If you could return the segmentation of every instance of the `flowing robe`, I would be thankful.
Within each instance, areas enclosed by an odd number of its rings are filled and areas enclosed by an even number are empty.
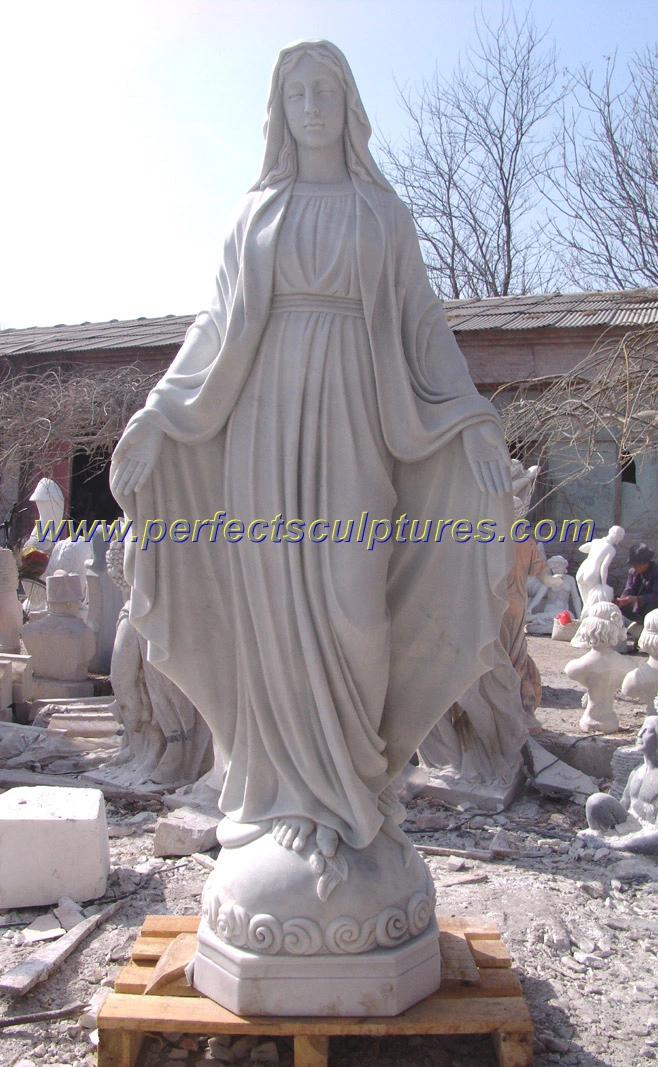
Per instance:
[[[302,814],[334,827],[348,844],[365,848],[382,824],[377,795],[402,768],[439,717],[493,662],[493,646],[507,602],[508,543],[452,539],[449,526],[439,542],[388,542],[362,558],[370,581],[339,591],[338,544],[266,544],[230,544],[223,535],[151,544],[145,552],[131,542],[126,554],[126,573],[133,587],[131,619],[148,640],[149,659],[176,682],[205,716],[229,765],[221,809],[238,821],[262,821],[276,816]],[[356,194],[356,267],[371,361],[370,396],[390,469],[391,494],[375,494],[376,519],[433,519],[498,522],[498,530],[509,529],[512,501],[479,491],[462,445],[463,427],[497,419],[493,406],[478,394],[426,274],[411,217],[394,193],[353,177]],[[291,181],[249,195],[226,245],[211,307],[196,319],[177,358],[134,419],[151,421],[167,434],[153,476],[137,495],[122,501],[139,537],[147,519],[210,519],[228,504],[226,474],[241,458],[232,430],[250,397],[254,421],[281,407],[284,421],[300,414],[287,389],[259,390],[255,385],[261,344],[270,324],[278,235],[293,190]],[[387,653],[370,673],[369,692],[351,692],[348,639],[333,632],[330,605],[341,592],[343,611],[358,638],[363,605],[369,609],[368,631],[381,630],[376,646]],[[289,460],[293,468],[282,479],[309,481],[343,483],[347,500],[354,466],[343,467],[349,440],[349,382],[330,398],[331,415],[345,428],[345,447],[324,448],[314,470],[307,470],[304,449]],[[272,607],[278,597],[287,630],[291,616],[299,633],[294,671],[281,670],[281,623]],[[268,560],[274,548],[290,561],[290,578],[272,594]],[[255,485],[254,466],[269,457],[253,451],[242,458],[245,486]],[[245,522],[274,515],[229,515]],[[268,624],[258,615],[265,602]]]

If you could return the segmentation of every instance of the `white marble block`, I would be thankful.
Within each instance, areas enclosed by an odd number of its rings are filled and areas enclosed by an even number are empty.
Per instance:
[[[10,789],[0,797],[0,908],[14,908],[50,905],[67,896],[78,902],[94,899],[105,893],[109,871],[109,850],[103,793],[99,790],[57,787],[35,786]]]

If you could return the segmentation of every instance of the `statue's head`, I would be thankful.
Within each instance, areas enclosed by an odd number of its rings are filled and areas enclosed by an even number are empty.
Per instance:
[[[645,720],[638,734],[637,743],[637,747],[645,756],[650,762],[654,764],[658,763],[658,716],[648,716]]]
[[[260,178],[254,188],[263,188],[297,176],[297,144],[325,147],[326,138],[331,143],[342,143],[347,168],[354,177],[391,189],[367,148],[372,131],[351,70],[345,57],[335,45],[323,40],[302,40],[282,49],[277,59],[271,79],[265,126],[266,150]],[[305,113],[304,102],[299,93],[314,81],[320,90],[320,106],[324,112],[321,122],[312,123],[313,116]]]
[[[650,656],[654,657],[658,656],[658,608],[647,613],[644,619],[642,632],[638,640],[638,646],[640,650]]]
[[[622,542],[625,536],[625,529],[618,525],[614,525],[609,528],[606,538],[611,544],[618,544]]]
[[[571,642],[575,647],[584,647],[597,648],[614,647],[620,641],[624,632],[624,626],[622,614],[616,605],[607,601],[601,601],[587,607],[587,616],[584,614],[578,629]]]
[[[568,562],[566,558],[560,555],[555,555],[547,559],[548,566],[552,574],[558,574],[562,575],[566,574],[568,567]]]

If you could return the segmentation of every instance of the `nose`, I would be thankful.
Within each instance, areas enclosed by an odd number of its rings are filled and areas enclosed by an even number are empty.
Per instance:
[[[304,111],[307,116],[317,115],[319,110],[316,101],[314,93],[309,91],[306,96],[305,107]]]

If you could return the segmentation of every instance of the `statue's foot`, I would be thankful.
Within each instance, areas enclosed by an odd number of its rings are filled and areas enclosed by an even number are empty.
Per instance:
[[[334,857],[338,848],[339,842],[339,837],[336,831],[329,827],[321,825],[317,825],[316,830],[316,843],[319,851],[328,859]]]
[[[327,858],[335,856],[339,843],[339,837],[335,830],[329,827],[317,824],[313,820],[300,816],[291,816],[275,820],[272,827],[272,835],[279,845],[300,853],[304,848],[311,834],[315,831],[317,848],[321,854]]]
[[[303,850],[311,833],[315,830],[316,824],[310,819],[300,816],[288,816],[274,820],[271,832],[276,842],[283,847],[298,852]]]
[[[391,783],[379,794],[378,801],[378,806],[379,810],[384,816],[392,819],[397,825],[401,825],[404,821],[406,817],[406,810],[404,806],[401,802],[393,783]]]

